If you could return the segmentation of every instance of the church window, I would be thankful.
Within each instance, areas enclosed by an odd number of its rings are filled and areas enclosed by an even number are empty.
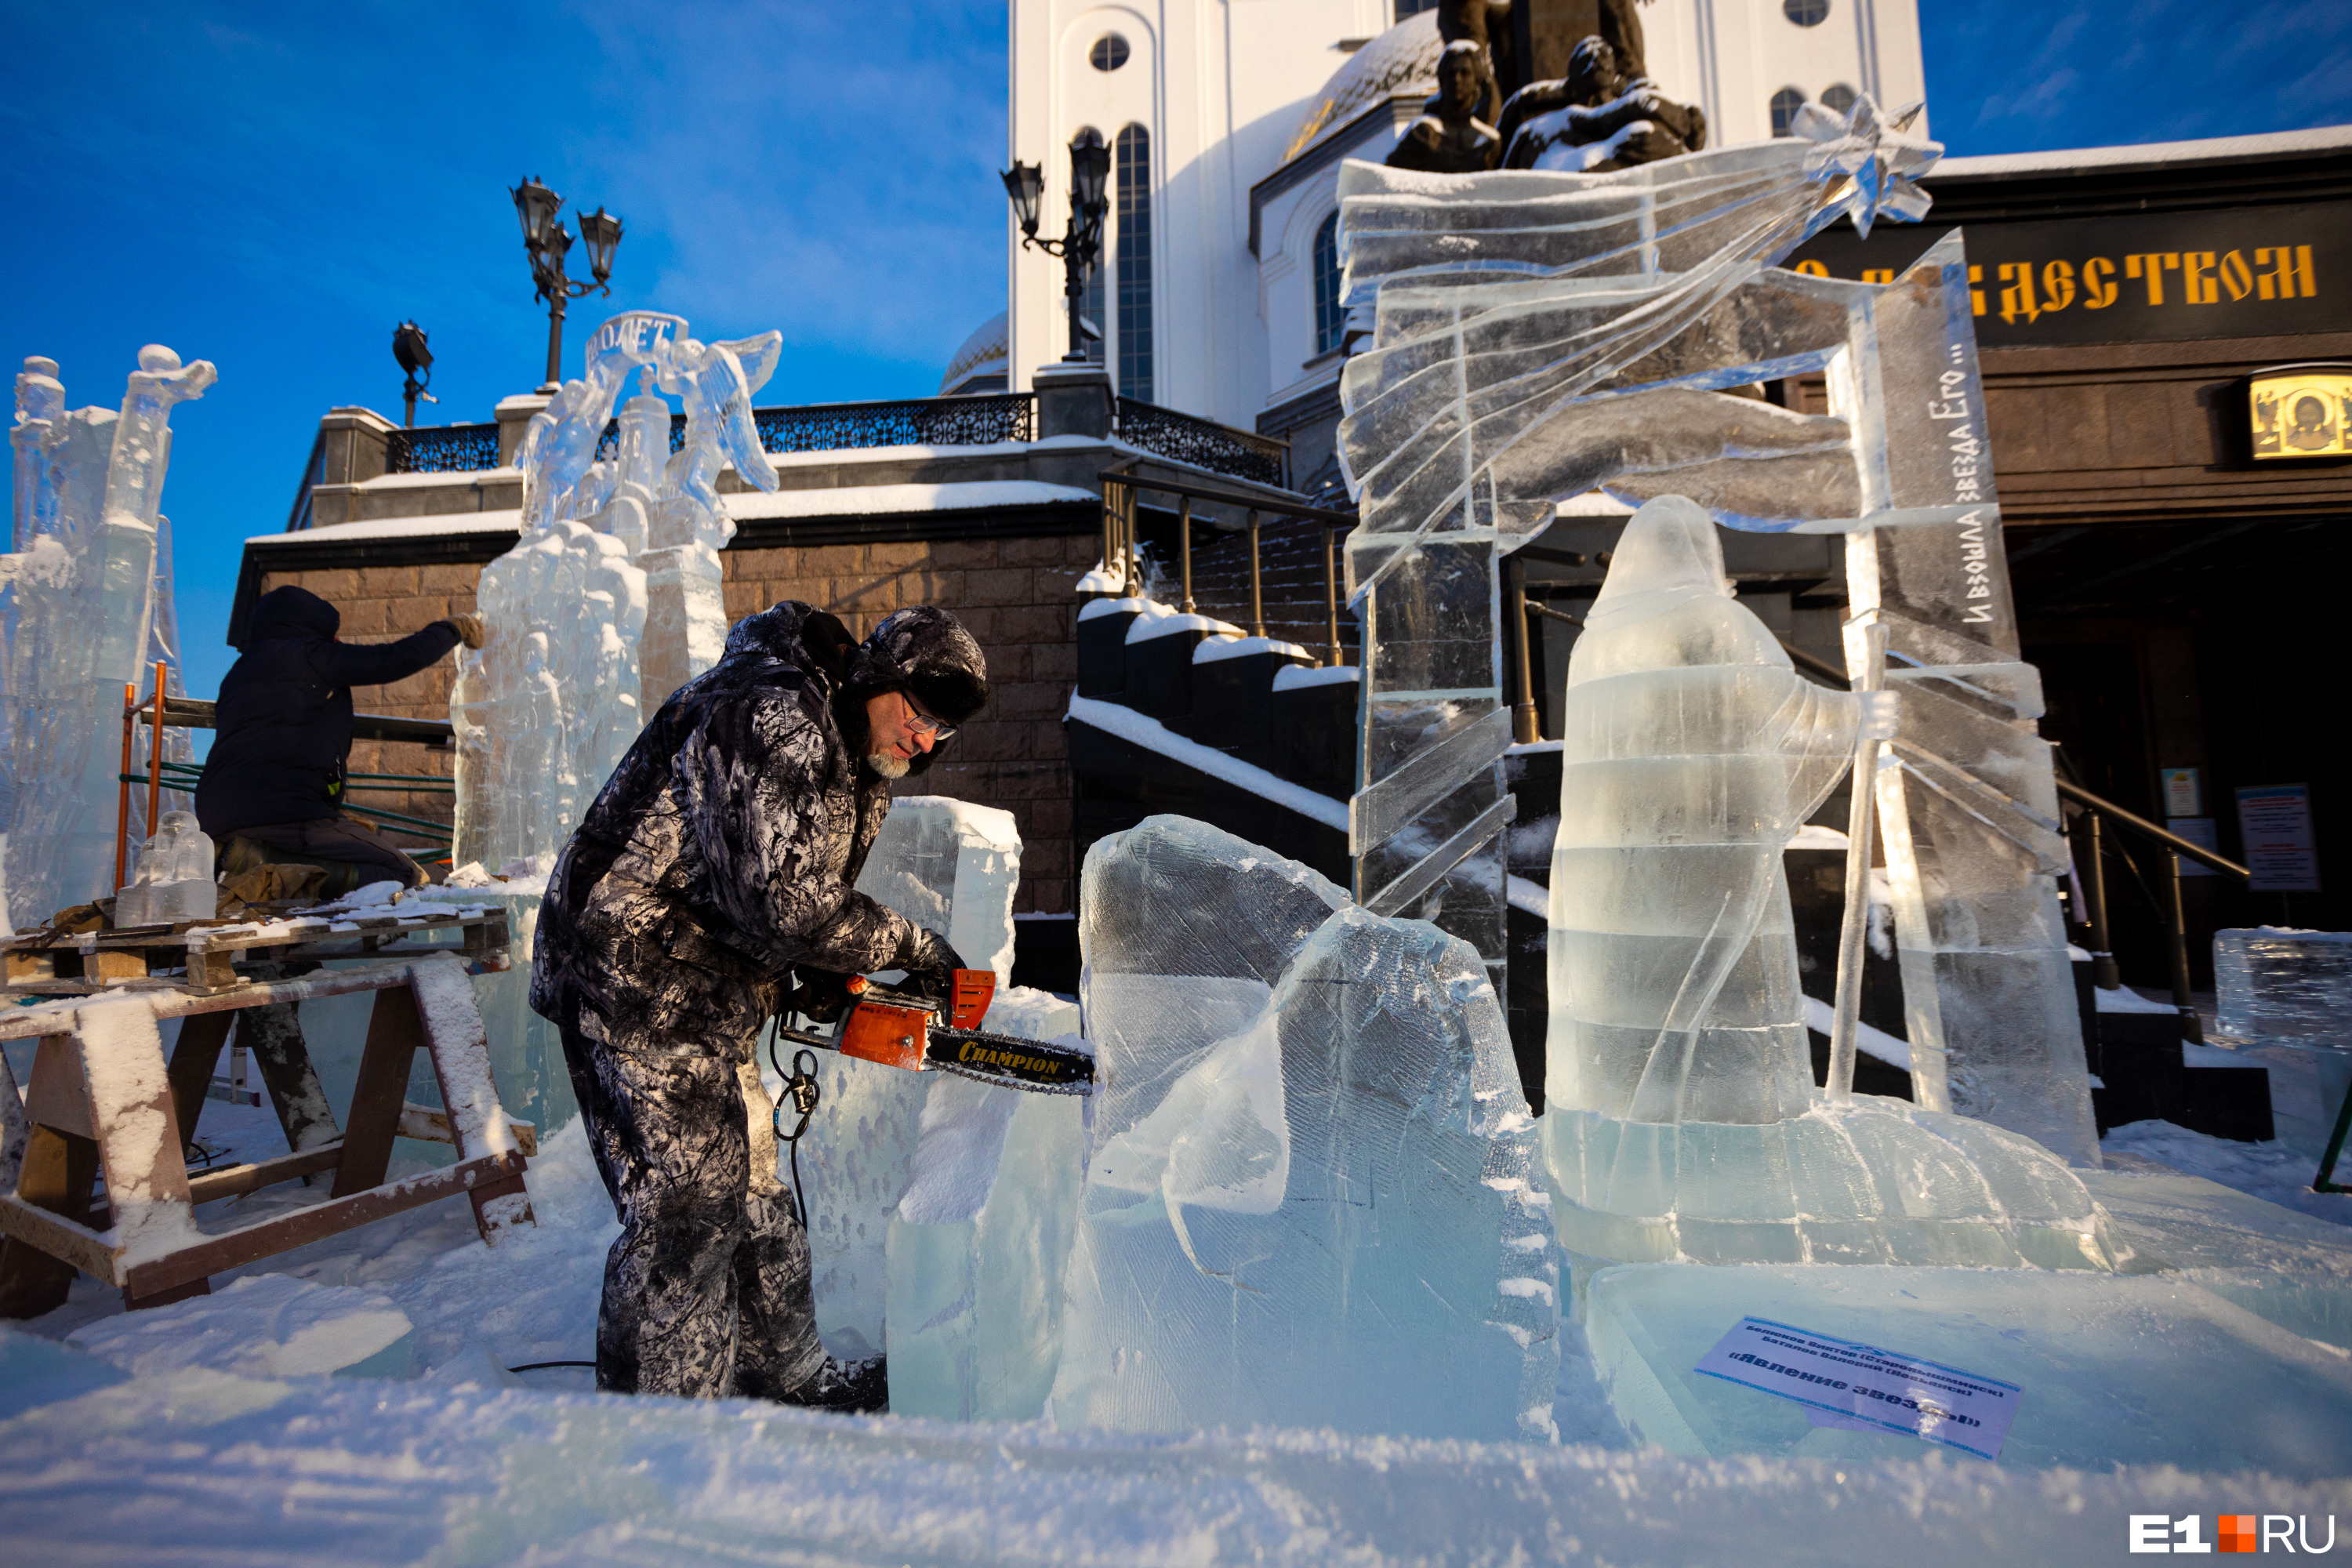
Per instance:
[[[1120,68],[1130,57],[1130,47],[1123,37],[1116,33],[1109,33],[1097,39],[1089,50],[1088,61],[1097,71],[1111,72]]]
[[[1782,10],[1789,20],[1799,26],[1811,27],[1818,25],[1827,18],[1830,9],[1829,0],[1782,0]]]
[[[1341,299],[1341,271],[1337,237],[1338,213],[1328,215],[1318,230],[1313,242],[1312,265],[1315,310],[1315,348],[1318,355],[1340,346],[1344,334],[1347,312]]]
[[[1791,127],[1799,110],[1806,101],[1804,94],[1794,88],[1784,88],[1773,95],[1769,101],[1771,122],[1771,133],[1775,138],[1791,135]]]
[[[1438,0],[1394,0],[1393,21],[1400,23],[1415,15],[1435,7]]]
[[[1119,395],[1143,401],[1151,401],[1154,383],[1150,206],[1151,188],[1150,135],[1142,126],[1131,124],[1120,132],[1116,142],[1117,373]]]
[[[1820,100],[1823,106],[1843,116],[1850,110],[1858,98],[1858,92],[1848,84],[1841,82],[1832,85],[1822,91]]]

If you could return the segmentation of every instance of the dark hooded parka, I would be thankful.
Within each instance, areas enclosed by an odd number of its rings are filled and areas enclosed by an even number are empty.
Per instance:
[[[353,705],[350,688],[394,682],[432,666],[461,640],[454,624],[440,620],[399,641],[353,646],[336,640],[341,614],[323,599],[299,587],[284,585],[257,600],[240,656],[222,681],[216,705],[216,732],[194,797],[203,830],[223,843],[243,828],[337,818],[345,768],[352,740]]]
[[[607,1258],[597,1330],[597,1384],[609,1391],[708,1397],[740,1395],[870,1409],[886,1398],[879,1361],[845,1368],[828,1361],[816,1336],[806,1234],[774,1176],[772,1146],[751,1126],[766,1113],[751,1053],[764,1018],[779,1010],[793,967],[845,974],[935,962],[944,944],[852,886],[887,810],[887,783],[867,764],[866,699],[897,689],[950,724],[965,720],[987,696],[981,650],[949,615],[928,607],[897,612],[857,645],[835,617],[789,601],[738,624],[719,665],[677,690],[639,737],[564,850],[549,885],[537,933],[531,1005],[557,1024],[594,1157],[623,1226]]]

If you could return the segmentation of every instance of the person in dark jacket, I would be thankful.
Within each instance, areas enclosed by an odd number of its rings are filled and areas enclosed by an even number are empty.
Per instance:
[[[834,616],[787,601],[737,624],[716,667],[677,690],[641,733],[557,860],[538,923],[530,1005],[557,1025],[597,1165],[624,1226],[607,1258],[597,1331],[597,1384],[603,1390],[707,1397],[742,1395],[853,1411],[887,1403],[882,1357],[846,1365],[828,1359],[816,1334],[807,1237],[775,1172],[775,1145],[753,1050],[766,1020],[788,1005],[821,1018],[845,999],[847,976],[898,968],[940,994],[961,961],[944,940],[854,889],[888,806],[888,781],[927,768],[934,748],[986,701],[985,660],[972,638],[943,610],[911,607],[890,616],[860,645]]]
[[[364,826],[341,815],[341,801],[352,734],[352,687],[387,684],[430,667],[461,642],[481,647],[484,625],[473,615],[452,616],[395,642],[360,646],[339,641],[340,612],[304,588],[284,585],[257,600],[240,656],[221,683],[216,706],[216,733],[194,796],[200,826],[221,846],[225,869],[234,859],[320,865],[330,873],[322,893],[331,897],[370,882],[396,879],[412,888],[425,879],[415,863]]]

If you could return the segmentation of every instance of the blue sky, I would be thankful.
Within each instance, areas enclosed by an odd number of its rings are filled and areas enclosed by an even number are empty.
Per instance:
[[[822,5],[555,4],[115,5],[5,2],[0,194],[13,222],[0,261],[0,355],[58,358],[71,403],[117,403],[138,345],[157,341],[219,365],[220,384],[181,410],[165,507],[175,521],[190,691],[208,694],[233,656],[221,643],[242,539],[282,528],[320,413],[341,403],[399,412],[391,328],[412,316],[432,332],[437,421],[486,419],[498,397],[535,384],[544,363],[544,309],[533,302],[508,187],[535,174],[579,206],[604,205],[627,221],[611,295],[574,305],[574,331],[624,307],[652,306],[686,315],[706,339],[781,328],[787,349],[763,404],[930,395],[948,354],[1003,299],[1005,9],[1002,0]],[[2335,0],[2230,7],[2155,0],[2070,5],[2012,0],[1920,0],[1933,131],[1958,154],[2268,132],[2352,121],[2352,5]]]

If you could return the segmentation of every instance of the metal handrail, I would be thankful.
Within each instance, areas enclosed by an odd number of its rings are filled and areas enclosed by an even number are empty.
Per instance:
[[[1195,500],[1241,508],[1247,521],[1236,526],[1208,516],[1199,521],[1225,533],[1247,532],[1252,630],[1255,637],[1265,637],[1259,533],[1265,521],[1295,519],[1320,522],[1323,546],[1327,667],[1339,667],[1343,660],[1339,617],[1339,577],[1336,556],[1336,531],[1355,526],[1360,521],[1355,513],[1303,502],[1270,503],[1266,499],[1181,479],[1143,478],[1135,471],[1139,460],[1131,458],[1097,473],[1103,494],[1103,562],[1106,571],[1118,571],[1123,583],[1137,582],[1140,561],[1136,545],[1136,513],[1144,489],[1177,497],[1182,613],[1196,613],[1192,584],[1192,538]]]

